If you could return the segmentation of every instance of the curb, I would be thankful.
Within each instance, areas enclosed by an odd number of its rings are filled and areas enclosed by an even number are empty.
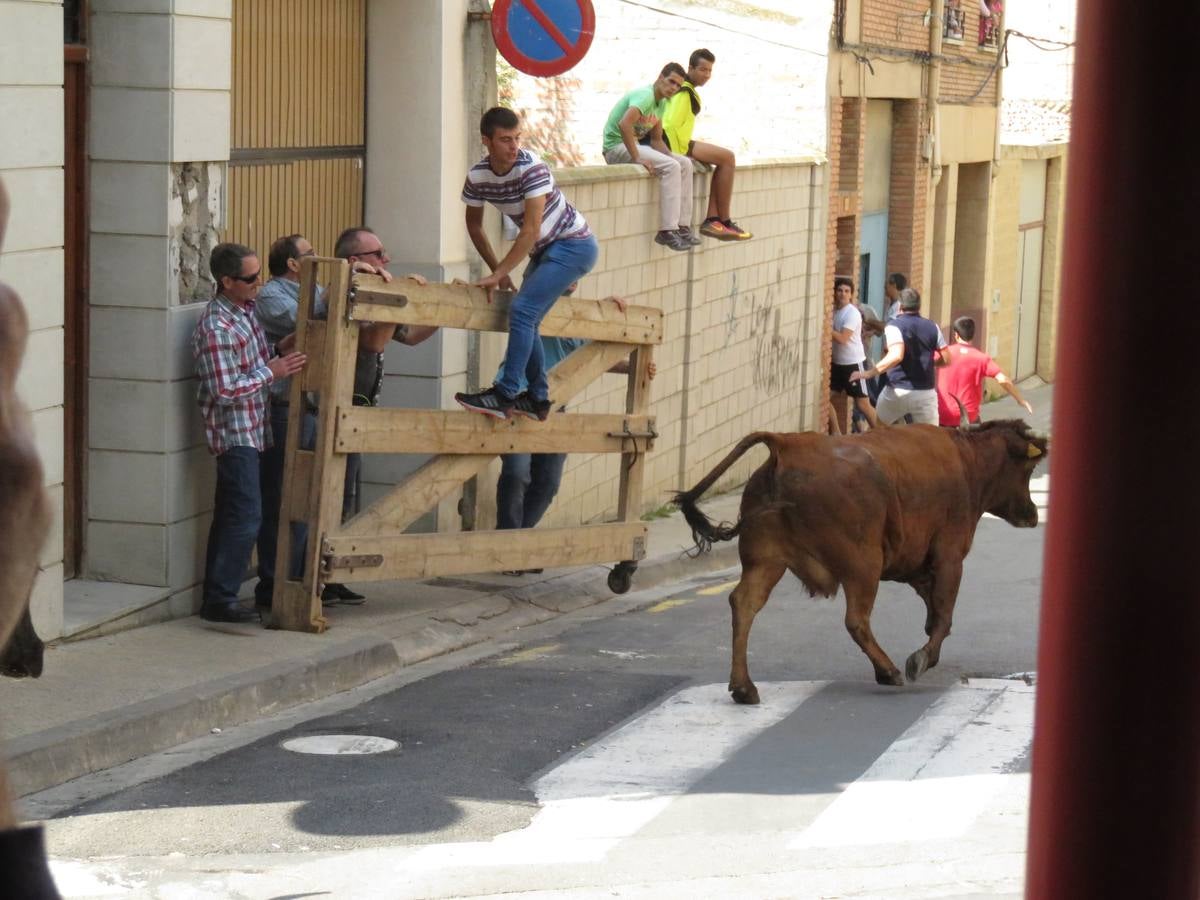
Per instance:
[[[545,580],[526,587],[506,590],[435,612],[419,627],[393,636],[353,638],[303,660],[290,660],[214,680],[8,741],[4,746],[13,793],[22,797],[185,743],[217,729],[234,726],[354,688],[428,659],[492,640],[508,633],[612,598],[606,568],[590,567],[584,571]],[[642,561],[634,574],[633,590],[644,590],[737,565],[736,541],[692,559],[678,551]]]

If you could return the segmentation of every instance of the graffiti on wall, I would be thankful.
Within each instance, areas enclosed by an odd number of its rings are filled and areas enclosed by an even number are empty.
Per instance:
[[[775,300],[782,292],[782,270],[778,269],[775,282],[767,285],[762,291],[749,292],[749,335],[755,341],[754,369],[754,382],[756,387],[769,395],[774,395],[793,388],[800,382],[803,354],[802,322],[795,323],[794,336],[785,336],[781,310]],[[736,271],[731,276],[730,307],[726,325],[726,347],[736,334],[738,323],[734,312],[739,294]]]

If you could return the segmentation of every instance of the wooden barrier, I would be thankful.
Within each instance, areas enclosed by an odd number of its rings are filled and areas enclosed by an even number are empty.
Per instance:
[[[460,284],[419,285],[412,281],[351,274],[345,260],[310,257],[302,261],[296,348],[308,354],[308,366],[291,381],[289,401],[294,412],[316,397],[317,435],[314,449],[299,448],[301,416],[290,416],[271,627],[319,633],[327,627],[320,599],[326,581],[374,581],[616,561],[609,586],[622,593],[645,550],[646,527],[638,517],[646,453],[653,447],[656,420],[648,414],[649,369],[654,345],[662,342],[663,316],[661,310],[570,298],[559,299],[541,322],[541,334],[591,340],[549,371],[550,395],[556,406],[570,401],[619,361],[631,359],[624,414],[553,413],[545,423],[519,418],[498,421],[469,411],[421,410],[352,406],[352,391],[360,325],[369,322],[506,332],[511,295],[500,291],[490,304],[484,289]],[[403,530],[470,479],[483,472],[499,453],[620,453],[622,459],[617,522],[579,527],[407,535]],[[347,453],[434,453],[426,463],[351,519],[340,520]],[[313,316],[317,283],[326,283],[327,318]],[[292,547],[292,523],[308,523],[305,546]],[[298,568],[296,554],[302,555],[302,578],[288,577]]]

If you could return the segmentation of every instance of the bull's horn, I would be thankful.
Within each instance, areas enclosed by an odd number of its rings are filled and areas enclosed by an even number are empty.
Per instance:
[[[1027,454],[1028,458],[1035,458],[1041,456],[1043,451],[1038,448],[1035,444],[1031,443],[1027,446]]]

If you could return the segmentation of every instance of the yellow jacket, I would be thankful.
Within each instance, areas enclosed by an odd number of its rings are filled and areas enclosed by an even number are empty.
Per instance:
[[[701,103],[694,87],[690,82],[685,81],[677,93],[668,100],[662,123],[662,130],[668,146],[675,153],[685,155],[690,145],[696,117],[701,110]]]

